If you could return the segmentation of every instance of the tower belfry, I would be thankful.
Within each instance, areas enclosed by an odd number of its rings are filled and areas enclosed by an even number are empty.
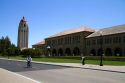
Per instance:
[[[26,21],[24,15],[23,18],[21,20],[19,24],[18,31],[18,39],[17,44],[18,48],[22,49],[27,48],[28,48],[28,36],[29,32],[28,25]]]

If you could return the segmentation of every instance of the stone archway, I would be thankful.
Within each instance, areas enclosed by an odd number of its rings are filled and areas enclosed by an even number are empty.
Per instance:
[[[56,49],[53,49],[52,52],[52,56],[57,56],[57,52]]]
[[[78,47],[76,47],[73,49],[73,53],[76,57],[76,55],[80,55],[80,51]]]
[[[51,56],[51,50],[49,49],[47,49],[47,56]]]
[[[103,53],[103,49],[99,48],[97,54],[99,56],[101,56]]]
[[[122,49],[120,48],[115,48],[115,52],[114,50],[115,56],[122,56]]]
[[[70,55],[71,57],[71,52],[70,48],[66,48],[65,53],[66,55]]]
[[[90,51],[90,55],[95,56],[96,56],[96,51],[97,50],[93,49]]]
[[[112,56],[112,52],[111,48],[107,48],[105,52],[105,55],[108,56]]]
[[[63,50],[60,48],[58,51],[58,56],[63,56]]]

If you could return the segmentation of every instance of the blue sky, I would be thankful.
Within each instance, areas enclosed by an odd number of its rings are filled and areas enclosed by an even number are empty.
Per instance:
[[[23,16],[25,16],[26,19],[29,27],[29,47],[34,44],[38,42],[43,40],[47,37],[59,32],[69,29],[81,26],[82,25],[90,26],[91,27],[95,29],[99,29],[112,26],[123,24],[125,24],[125,0],[0,0],[0,37],[2,36],[6,36],[8,35],[13,43],[16,45],[17,45],[17,40],[18,26],[20,21]]]

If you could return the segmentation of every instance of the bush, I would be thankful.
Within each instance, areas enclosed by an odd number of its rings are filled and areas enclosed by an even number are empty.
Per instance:
[[[27,55],[31,55],[31,57],[41,57],[42,53],[42,50],[38,49],[34,49],[30,48],[31,49],[25,49],[21,51],[21,53],[23,56],[24,57],[29,56]]]
[[[21,55],[20,54],[20,49],[16,47],[11,47],[7,50],[8,54],[8,55],[13,56]]]
[[[81,56],[46,56],[47,58],[51,58],[64,59],[70,59],[81,60]]]
[[[125,61],[125,57],[117,56],[105,56],[104,55],[103,60],[108,61]],[[81,56],[45,56],[48,58],[52,58],[65,59],[70,59],[81,60]],[[84,56],[85,58],[85,60],[100,60],[100,56]]]

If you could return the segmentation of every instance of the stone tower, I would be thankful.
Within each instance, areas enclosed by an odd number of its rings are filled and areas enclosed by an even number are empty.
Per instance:
[[[24,15],[23,18],[21,20],[19,24],[18,31],[18,37],[17,44],[18,48],[23,49],[28,48],[28,37],[29,31],[28,26],[26,22]]]

